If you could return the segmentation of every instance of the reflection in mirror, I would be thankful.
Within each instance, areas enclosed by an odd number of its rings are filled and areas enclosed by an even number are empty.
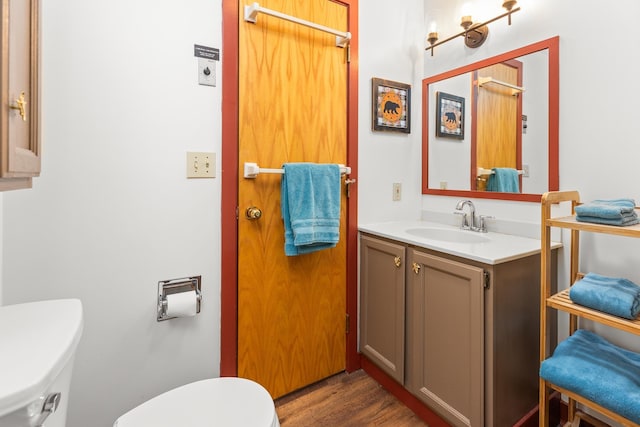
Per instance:
[[[542,193],[558,188],[558,38],[556,37],[423,80],[423,194],[434,194],[512,200],[539,201]]]

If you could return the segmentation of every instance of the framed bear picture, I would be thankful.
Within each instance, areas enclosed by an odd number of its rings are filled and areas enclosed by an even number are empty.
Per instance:
[[[464,117],[465,98],[441,92],[436,92],[436,137],[445,137],[457,139],[464,139],[465,128]]]
[[[411,86],[407,84],[376,78],[372,78],[372,129],[375,131],[393,131],[406,133],[410,133],[410,96]]]

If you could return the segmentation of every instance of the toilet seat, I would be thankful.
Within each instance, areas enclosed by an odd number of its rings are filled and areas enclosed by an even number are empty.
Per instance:
[[[280,427],[272,398],[264,387],[248,379],[229,377],[223,377],[198,381],[173,389],[147,401],[131,410],[117,419],[113,427],[177,427],[237,426],[242,427]]]

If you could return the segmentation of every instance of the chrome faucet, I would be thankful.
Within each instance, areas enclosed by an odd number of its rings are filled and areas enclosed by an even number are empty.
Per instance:
[[[462,215],[461,229],[468,230],[475,230],[475,206],[471,200],[461,200],[457,203],[456,208],[455,214]],[[464,211],[464,205],[469,206],[469,216]]]
[[[483,233],[487,232],[485,219],[489,218],[493,218],[492,216],[480,215],[478,220],[475,213],[475,206],[471,200],[461,200],[457,203],[454,214],[462,215],[461,229],[474,231]],[[464,206],[469,206],[469,214],[464,212]]]

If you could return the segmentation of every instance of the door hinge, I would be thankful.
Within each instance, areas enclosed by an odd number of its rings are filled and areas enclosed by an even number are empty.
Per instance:
[[[237,205],[235,210],[236,220],[240,219],[239,218],[239,208]]]
[[[347,313],[345,316],[345,333],[348,334],[350,333],[350,315]]]
[[[483,271],[484,284],[484,288],[487,289],[489,289],[490,285],[490,273],[487,271]]]

